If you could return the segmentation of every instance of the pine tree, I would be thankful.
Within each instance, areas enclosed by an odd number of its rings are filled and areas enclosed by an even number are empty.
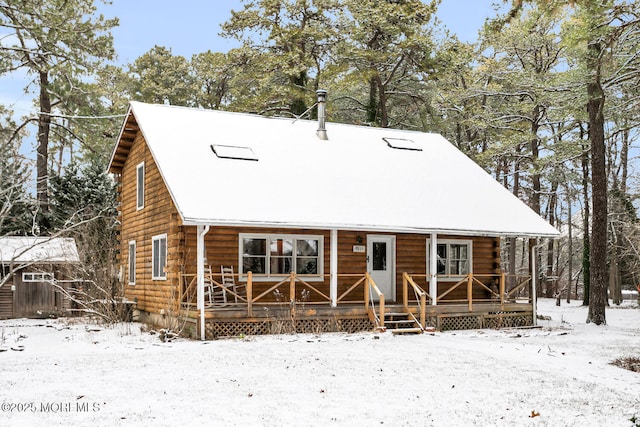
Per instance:
[[[14,137],[14,123],[0,123],[0,236],[11,235],[23,235],[31,233],[33,224],[34,201],[27,191],[30,173],[20,153],[21,139]],[[10,116],[9,112],[0,107],[0,114]]]
[[[36,172],[37,172],[36,193],[41,217],[39,222],[45,227],[49,203],[48,180],[49,166],[49,142],[51,127],[58,124],[52,120],[52,114],[60,101],[66,94],[56,92],[55,87],[60,81],[73,80],[94,70],[102,60],[111,59],[114,54],[110,29],[118,23],[117,19],[107,20],[101,15],[95,15],[94,0],[5,0],[0,3],[0,32],[4,33],[3,42],[0,46],[0,73],[16,70],[24,70],[35,79],[28,84],[38,88],[37,147]]]

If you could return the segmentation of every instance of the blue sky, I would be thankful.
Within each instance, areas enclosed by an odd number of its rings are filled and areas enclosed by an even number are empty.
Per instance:
[[[190,58],[193,54],[208,51],[227,51],[235,46],[235,41],[219,37],[220,25],[231,17],[231,10],[242,10],[242,0],[183,0],[177,7],[175,1],[161,0],[112,0],[112,5],[99,7],[106,17],[120,17],[120,26],[113,31],[115,46],[119,56],[118,62],[122,64],[130,63],[156,45],[170,47],[174,55],[180,55]],[[493,3],[502,3],[498,0],[442,0],[437,15],[444,25],[464,41],[471,42],[476,40],[478,31],[487,17],[494,16]]]
[[[99,8],[98,12],[109,18],[118,16],[121,24],[112,31],[115,47],[118,57],[116,62],[122,65],[130,63],[156,45],[171,48],[173,54],[189,58],[194,54],[208,51],[226,51],[238,45],[236,41],[219,37],[220,25],[231,17],[231,10],[242,10],[242,0],[184,0],[176,5],[176,1],[162,0],[112,0],[112,5],[103,5],[99,0],[95,0]],[[442,0],[437,15],[442,24],[464,41],[471,42],[476,40],[478,32],[487,17],[495,15],[493,4],[500,0]],[[32,105],[33,93],[24,93],[24,88],[28,81],[22,72],[9,75],[0,76],[0,103],[14,110],[15,116],[23,116],[36,111]]]

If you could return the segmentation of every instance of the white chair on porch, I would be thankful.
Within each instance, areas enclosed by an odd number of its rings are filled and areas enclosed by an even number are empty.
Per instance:
[[[205,267],[204,282],[204,290],[205,304],[210,307],[213,306],[219,306],[226,305],[227,301],[227,297],[226,292],[224,288],[216,285],[213,279],[211,268],[210,266]]]
[[[232,292],[229,292],[230,296],[229,299],[233,298],[236,304],[238,301],[238,296],[242,296],[246,295],[246,288],[244,284],[240,284],[236,283],[233,266],[226,266],[222,265],[221,268],[221,282],[225,289],[228,289]]]

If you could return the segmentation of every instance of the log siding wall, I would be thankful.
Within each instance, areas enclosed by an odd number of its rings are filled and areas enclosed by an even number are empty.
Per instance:
[[[119,177],[120,227],[120,263],[126,298],[137,302],[137,309],[152,313],[158,313],[175,308],[179,278],[179,269],[182,259],[180,248],[184,246],[181,240],[182,228],[178,214],[164,181],[149,149],[140,132],[138,132]],[[167,233],[167,280],[152,280],[152,237]],[[136,241],[136,276],[135,285],[128,285],[128,250],[130,241]],[[137,210],[137,166],[144,161],[144,207]]]

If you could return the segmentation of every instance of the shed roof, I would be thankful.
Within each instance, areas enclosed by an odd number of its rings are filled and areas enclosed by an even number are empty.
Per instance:
[[[132,131],[140,128],[185,225],[195,224],[337,229],[478,235],[557,236],[558,232],[469,158],[438,134],[327,123],[328,141],[316,137],[317,121],[262,117],[257,115],[132,102],[111,160],[110,171],[119,173],[133,140]],[[242,159],[243,149],[230,151],[241,154],[227,157],[215,155],[215,145],[243,147],[256,158]]]
[[[79,262],[79,257],[74,238],[61,238],[22,236],[6,236],[0,238],[0,262],[37,263],[72,263]]]

